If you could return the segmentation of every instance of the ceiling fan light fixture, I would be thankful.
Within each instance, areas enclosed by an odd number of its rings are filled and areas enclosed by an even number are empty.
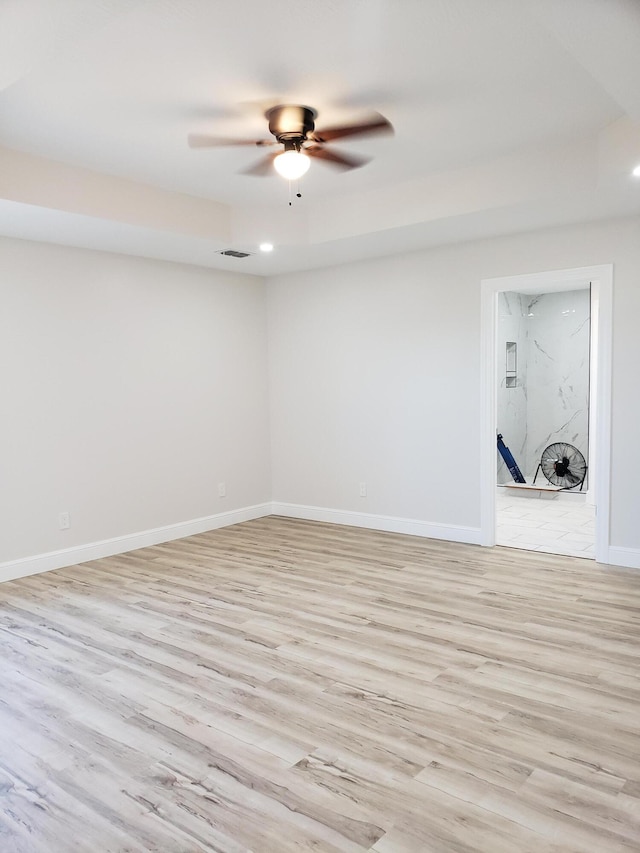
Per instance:
[[[276,170],[281,176],[290,181],[299,179],[307,172],[310,166],[310,159],[305,153],[292,149],[287,150],[275,157],[273,163]]]

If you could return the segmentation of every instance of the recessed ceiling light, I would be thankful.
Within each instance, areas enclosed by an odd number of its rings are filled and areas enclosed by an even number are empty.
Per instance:
[[[633,169],[632,174],[635,177],[640,177],[640,164]]]
[[[263,242],[265,243],[261,243],[259,247],[261,252],[271,252],[274,248],[273,244],[268,242]]]

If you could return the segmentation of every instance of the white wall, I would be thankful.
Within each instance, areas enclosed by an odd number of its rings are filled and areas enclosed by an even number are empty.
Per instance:
[[[275,279],[270,282],[269,301],[274,500],[427,521],[443,525],[478,526],[479,509],[474,480],[479,463],[478,430],[470,434],[469,425],[479,410],[479,367],[478,282],[465,282],[451,266],[452,251],[390,258]],[[367,482],[367,498],[359,498],[359,482]]]
[[[385,516],[421,522],[424,532],[471,539],[480,528],[480,282],[483,278],[614,263],[614,311],[611,541],[633,561],[640,552],[638,484],[640,480],[640,396],[635,393],[640,355],[640,219],[628,219],[488,240],[271,279],[266,286],[260,279],[171,264],[13,240],[0,240],[0,400],[0,563],[19,559],[268,502],[349,512],[355,521],[383,525]],[[70,511],[72,528],[60,532],[57,522],[59,511]],[[227,481],[228,498],[217,497],[217,482]],[[367,482],[367,497],[357,495],[362,481]]]
[[[0,563],[179,523],[270,500],[270,487],[265,284],[261,279],[166,263],[5,239],[0,240],[0,398],[2,405],[0,456]],[[58,513],[70,512],[71,529],[58,530]],[[226,481],[227,498],[218,498],[217,482]]]
[[[640,353],[637,319],[640,314],[640,219],[628,219],[563,228],[451,246],[335,268],[273,278],[269,283],[270,358],[273,494],[277,502],[415,519],[441,526],[456,525],[478,530],[480,526],[480,465],[479,442],[480,396],[480,279],[614,263],[611,539],[619,548],[640,549],[638,484],[640,480],[640,444],[636,437],[640,414],[640,395],[635,393]],[[368,483],[368,497],[358,497],[358,482]]]

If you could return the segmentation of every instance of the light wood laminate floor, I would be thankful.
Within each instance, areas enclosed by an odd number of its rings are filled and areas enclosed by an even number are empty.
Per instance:
[[[452,544],[343,527],[271,517],[123,555],[0,585],[0,850],[4,853],[141,853],[337,851],[495,853],[603,853],[640,850],[640,573],[601,566],[583,559]]]

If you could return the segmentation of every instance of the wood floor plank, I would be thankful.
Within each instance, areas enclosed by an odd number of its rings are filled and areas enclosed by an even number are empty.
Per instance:
[[[1,853],[286,853],[305,850],[326,853],[623,853],[640,850],[640,574],[574,558],[461,545],[333,525],[270,517],[1,585],[0,592],[0,846]]]

